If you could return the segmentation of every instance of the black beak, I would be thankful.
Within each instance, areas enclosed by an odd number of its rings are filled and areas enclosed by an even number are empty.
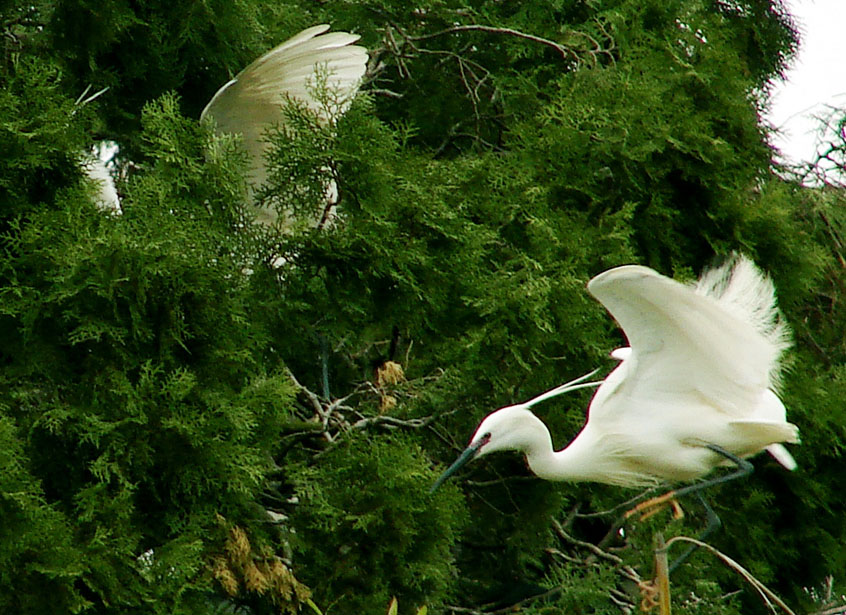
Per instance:
[[[490,436],[487,435],[465,449],[462,453],[450,467],[441,474],[429,491],[430,494],[437,490],[449,477],[473,459],[478,453],[481,448],[490,441]]]

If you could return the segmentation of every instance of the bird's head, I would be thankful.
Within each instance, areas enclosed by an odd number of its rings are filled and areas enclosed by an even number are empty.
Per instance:
[[[437,480],[429,492],[434,491],[453,474],[473,459],[496,451],[511,450],[526,452],[538,443],[546,442],[549,447],[549,432],[540,420],[523,404],[501,408],[483,419],[470,441],[469,445],[458,458]]]

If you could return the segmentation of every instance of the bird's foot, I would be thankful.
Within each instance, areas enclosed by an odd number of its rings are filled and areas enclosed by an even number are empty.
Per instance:
[[[659,585],[655,580],[643,580],[638,583],[638,588],[640,592],[641,598],[640,608],[642,612],[649,612],[661,605],[661,599]]]
[[[673,510],[673,519],[680,519],[684,517],[684,512],[681,506],[675,498],[675,491],[671,491],[663,495],[655,497],[640,503],[625,513],[624,518],[627,519],[639,513],[641,521],[647,519],[661,511],[669,505]]]

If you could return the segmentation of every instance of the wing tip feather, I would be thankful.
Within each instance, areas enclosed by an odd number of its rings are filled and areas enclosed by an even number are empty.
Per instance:
[[[603,289],[606,289],[622,281],[627,282],[635,279],[658,278],[666,278],[649,267],[634,264],[632,265],[624,265],[612,268],[594,276],[587,284],[587,289],[592,295],[597,296],[597,292],[602,293]]]
[[[766,447],[767,452],[781,465],[789,471],[794,471],[798,468],[798,464],[788,450],[783,445],[776,443]]]

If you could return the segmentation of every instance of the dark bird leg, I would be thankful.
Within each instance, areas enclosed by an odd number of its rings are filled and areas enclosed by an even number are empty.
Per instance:
[[[707,444],[706,447],[723,456],[734,463],[738,467],[733,472],[671,491],[657,497],[644,501],[625,513],[625,519],[637,514],[642,514],[652,508],[666,504],[673,501],[678,497],[701,491],[710,487],[749,475],[753,471],[754,467],[751,463],[738,457],[715,444]]]
[[[641,503],[625,513],[625,519],[640,512],[643,516],[649,516],[655,512],[655,508],[669,503],[674,505],[676,512],[681,511],[677,507],[676,498],[687,495],[695,494],[704,507],[707,517],[707,524],[705,529],[699,537],[700,541],[710,535],[722,525],[718,516],[702,495],[703,491],[709,487],[749,475],[753,471],[754,467],[751,463],[737,456],[714,444],[706,444],[708,448],[721,455],[734,463],[737,467],[733,472],[675,490]],[[675,560],[668,566],[668,574],[677,569],[699,546],[691,545]],[[680,517],[677,513],[676,518]]]
[[[722,524],[720,518],[709,504],[700,491],[695,493],[704,508],[706,513],[707,522],[705,528],[697,538],[701,542],[720,528]],[[683,553],[668,566],[668,575],[674,571],[695,551],[699,548],[698,545],[689,545]]]
[[[329,346],[326,338],[323,334],[317,333],[320,349],[321,371],[321,377],[322,391],[323,395],[326,400],[330,400],[329,373]]]
[[[657,540],[657,548],[655,552],[655,562],[656,570],[655,577],[648,581],[641,581],[638,585],[643,598],[641,605],[641,609],[646,612],[657,606],[669,604],[669,576],[699,548],[698,544],[689,545],[680,556],[668,565],[668,548],[662,536],[659,532],[656,536]],[[694,492],[704,508],[707,516],[707,525],[697,538],[699,542],[703,541],[721,526],[721,521],[704,497],[701,491]],[[662,613],[666,612],[662,608]]]
[[[706,489],[712,486],[750,475],[755,467],[748,461],[740,458],[717,445],[713,444],[707,444],[706,447],[721,455],[734,463],[737,467],[735,471],[731,473],[685,487],[671,492],[678,496],[685,495]]]

